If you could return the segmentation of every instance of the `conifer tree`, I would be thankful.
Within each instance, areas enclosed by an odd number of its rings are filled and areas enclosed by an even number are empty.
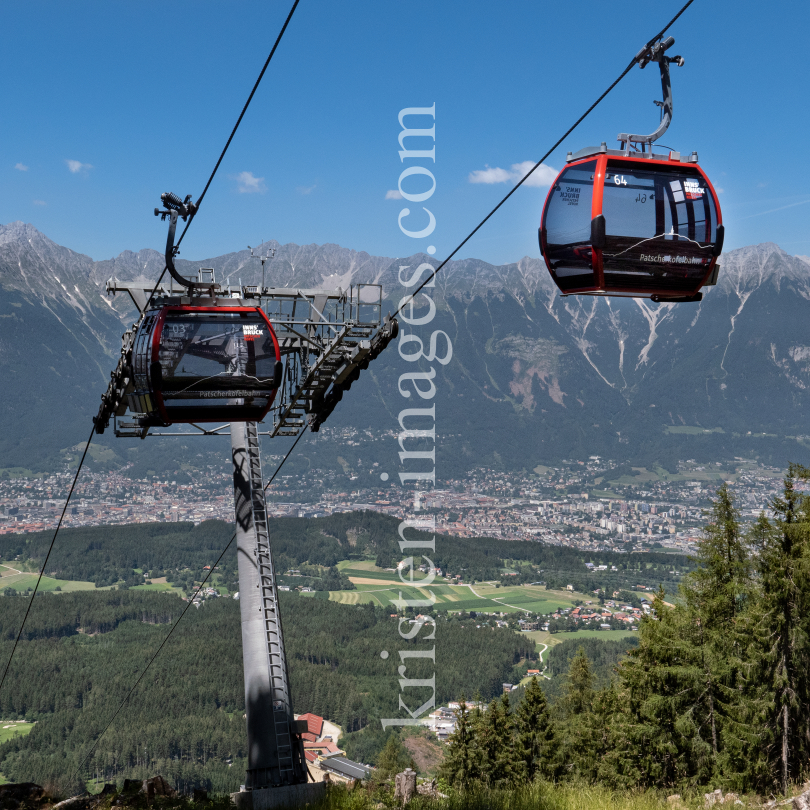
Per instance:
[[[810,480],[810,469],[791,463],[784,480],[782,495],[771,500],[770,510],[776,517],[771,521],[763,515],[754,527],[753,536],[760,548],[757,560],[760,590],[759,599],[752,612],[749,625],[753,639],[745,681],[745,702],[742,707],[740,724],[747,733],[737,735],[744,742],[737,763],[745,781],[764,788],[763,780],[768,779],[784,794],[788,792],[791,782],[803,776],[810,749],[810,631],[810,499],[795,488],[797,480]]]
[[[563,696],[563,710],[568,718],[589,712],[594,697],[593,680],[590,663],[583,647],[580,647],[577,653],[571,661]]]
[[[571,660],[558,710],[561,718],[560,728],[562,737],[560,751],[562,758],[563,773],[568,776],[579,775],[581,761],[589,757],[588,748],[589,743],[588,714],[591,710],[595,694],[590,662],[583,648],[580,647],[577,653]]]
[[[620,666],[619,700],[623,709],[616,715],[614,733],[619,741],[611,757],[615,784],[628,787],[635,785],[670,787],[685,782],[704,782],[710,779],[715,767],[711,738],[707,695],[699,634],[699,623],[684,603],[666,604],[662,588],[654,600],[652,613],[642,620],[639,630],[639,645]]]
[[[555,755],[553,722],[549,712],[544,693],[535,675],[531,680],[525,691],[524,696],[515,713],[516,741],[516,750],[521,766],[522,778],[532,782],[537,775],[552,776],[552,762]]]
[[[396,774],[408,768],[416,768],[413,760],[407,750],[402,744],[397,734],[391,733],[388,738],[384,747],[378,758],[376,768],[376,778],[381,781],[393,778]]]
[[[741,531],[739,516],[731,493],[724,483],[718,491],[698,548],[699,568],[686,577],[675,605],[665,603],[663,589],[659,590],[650,616],[641,621],[639,646],[621,666],[620,698],[626,710],[616,716],[612,733],[615,738],[601,771],[610,770],[614,782],[625,785],[639,784],[669,786],[685,783],[708,783],[720,773],[724,727],[732,725],[739,701],[738,676],[741,654],[747,645],[742,628],[753,590],[749,552]]]
[[[612,680],[608,687],[597,692],[593,706],[593,711],[590,719],[589,758],[580,764],[580,774],[590,782],[600,782],[614,785],[617,768],[615,760],[623,755],[624,741],[617,729],[619,717],[623,716],[625,709],[619,698],[616,681]]]
[[[496,768],[495,764],[499,754],[498,750],[499,745],[494,728],[499,722],[496,716],[500,711],[500,702],[494,698],[483,712],[479,709],[480,715],[474,722],[475,726],[475,737],[480,758],[479,767],[481,780],[488,785],[492,785]]]
[[[686,610],[685,641],[693,646],[692,654],[684,657],[684,663],[688,657],[689,677],[692,681],[693,712],[699,727],[708,730],[700,736],[711,748],[711,765],[706,761],[704,748],[695,741],[692,752],[698,755],[693,772],[706,778],[716,772],[722,745],[722,731],[738,700],[737,683],[740,657],[747,644],[741,628],[741,619],[752,591],[751,563],[747,545],[743,539],[738,510],[734,505],[734,498],[725,483],[718,490],[698,547],[699,567],[687,576],[681,588]]]
[[[473,707],[469,714],[470,718],[470,724],[474,740],[479,739],[483,724],[484,712],[481,706],[484,706],[483,699],[480,690],[477,690],[473,700]]]
[[[513,741],[513,725],[508,693],[504,693],[501,698],[492,700],[482,718],[477,737],[482,781],[490,787],[504,787],[516,781],[518,768],[514,758]]]
[[[463,692],[459,701],[459,707],[455,712],[455,729],[448,739],[448,751],[441,768],[441,775],[452,785],[466,790],[479,775],[476,752],[475,729]]]
[[[757,641],[762,632],[758,622],[761,616],[762,588],[759,575],[749,598],[749,611],[740,617],[740,643],[735,651],[737,655],[732,661],[738,672],[732,695],[732,702],[723,730],[723,766],[727,777],[735,788],[742,790],[773,785],[771,763],[763,745],[763,730],[762,725],[763,701],[768,699],[769,689],[759,681],[763,673],[758,665],[761,651]],[[774,529],[765,513],[761,512],[754,524],[749,527],[746,537],[759,574],[763,552]]]
[[[710,521],[704,528],[702,537],[698,544],[697,556],[699,567],[686,577],[686,590],[699,601],[698,607],[702,625],[707,632],[718,630],[723,635],[745,607],[745,601],[751,587],[751,561],[742,535],[739,513],[734,504],[734,497],[724,482],[709,513]]]

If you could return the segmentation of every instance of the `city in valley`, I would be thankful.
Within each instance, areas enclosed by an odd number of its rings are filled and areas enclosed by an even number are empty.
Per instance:
[[[347,511],[371,510],[402,518],[418,513],[435,517],[437,532],[459,536],[494,537],[518,541],[535,541],[590,550],[641,551],[664,549],[688,553],[700,534],[706,509],[723,481],[731,488],[744,521],[756,519],[779,489],[783,470],[738,457],[732,462],[699,463],[694,460],[680,461],[676,472],[633,467],[595,456],[580,460],[568,460],[553,466],[539,466],[524,474],[477,468],[462,478],[440,482],[433,490],[415,491],[389,483],[357,488],[356,476],[318,470],[288,476],[282,472],[268,490],[268,510],[270,517],[319,517]],[[233,520],[232,477],[224,469],[210,465],[186,474],[187,482],[157,478],[139,479],[128,476],[128,466],[113,472],[82,472],[63,525],[78,526],[166,521]],[[0,477],[0,533],[36,532],[52,528],[59,516],[74,471],[66,466],[63,471],[42,476]],[[377,463],[368,465],[378,479]],[[276,458],[268,456],[268,469]]]

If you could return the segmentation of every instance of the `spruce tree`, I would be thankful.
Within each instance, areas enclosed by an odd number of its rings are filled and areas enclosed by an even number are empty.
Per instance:
[[[744,609],[751,585],[751,563],[746,545],[742,535],[739,513],[734,504],[734,497],[725,483],[717,490],[717,496],[708,515],[710,520],[704,528],[697,550],[698,568],[686,577],[685,590],[694,596],[701,623],[707,632],[718,631],[724,635]]]
[[[440,771],[441,775],[450,784],[463,790],[468,789],[472,783],[480,774],[477,762],[475,734],[475,726],[470,715],[463,692],[459,702],[459,707],[455,712],[456,725],[455,729],[448,739],[448,750]]]
[[[407,750],[402,744],[397,734],[393,733],[388,736],[385,746],[379,755],[377,761],[375,777],[380,781],[391,779],[398,773],[409,767],[416,769],[412,758]]]
[[[557,708],[561,721],[559,725],[561,741],[559,752],[564,775],[572,777],[581,774],[581,762],[589,758],[588,747],[589,743],[588,716],[591,710],[595,694],[593,686],[593,679],[589,659],[581,646],[576,655],[571,659],[562,697]]]
[[[615,719],[614,732],[621,741],[612,757],[615,782],[623,787],[636,785],[670,787],[681,784],[708,781],[715,769],[709,720],[710,710],[706,687],[699,624],[685,604],[666,604],[662,588],[654,599],[652,614],[642,620],[639,630],[639,645],[620,666],[619,699],[623,708]]]
[[[552,775],[552,762],[555,754],[553,722],[549,712],[545,696],[537,678],[533,676],[515,713],[516,743],[516,750],[521,766],[521,777],[532,782],[538,774],[548,777]]]
[[[739,643],[734,651],[736,655],[730,660],[738,672],[731,694],[730,707],[723,729],[723,767],[727,778],[736,789],[746,791],[753,788],[773,786],[772,767],[765,749],[762,721],[764,705],[769,699],[770,689],[760,681],[762,671],[759,665],[762,644],[757,642],[762,633],[759,621],[761,616],[762,588],[758,574],[750,594],[748,611],[740,617]],[[774,527],[763,511],[746,533],[746,540],[756,562],[757,575],[761,566],[762,555]]]
[[[724,734],[734,725],[740,699],[739,676],[742,652],[748,644],[743,627],[753,591],[750,556],[732,494],[724,483],[719,489],[697,550],[699,567],[685,578],[675,604],[666,604],[663,589],[659,590],[651,614],[642,621],[639,633],[640,645],[620,667],[621,682],[617,693],[626,710],[617,715],[611,734],[616,738],[600,771],[609,771],[617,784],[670,786],[709,783],[717,777],[724,761]]]
[[[706,753],[698,743],[692,748],[699,760],[694,763],[693,775],[706,779],[716,773],[721,752],[723,728],[736,707],[739,664],[743,649],[747,646],[741,620],[752,593],[751,562],[747,545],[743,538],[738,511],[734,505],[734,497],[725,483],[719,489],[697,549],[699,567],[687,576],[680,589],[686,608],[685,620],[688,625],[685,640],[693,646],[689,664],[693,690],[694,712],[700,728],[707,729],[700,736],[711,748],[711,765],[701,755]]]
[[[501,699],[493,699],[484,714],[477,735],[477,745],[480,756],[480,765],[482,781],[490,787],[505,787],[515,782],[518,775],[518,767],[514,756],[512,715],[510,709],[508,694],[504,693]]]
[[[593,684],[593,677],[591,671],[590,662],[583,647],[580,647],[577,653],[571,661],[563,698],[563,707],[565,712],[569,717],[583,714],[590,710],[594,695]]]
[[[617,729],[617,720],[625,713],[625,708],[620,701],[616,681],[612,680],[608,687],[596,693],[590,720],[589,749],[590,756],[580,764],[581,775],[589,781],[610,784],[616,784],[616,757],[620,757],[625,743]]]
[[[474,738],[477,738],[477,736],[483,723],[484,710],[481,708],[484,706],[483,699],[480,690],[476,690],[473,700],[473,708],[469,711],[470,723]]]
[[[770,510],[776,516],[770,521],[763,515],[754,527],[754,539],[760,547],[757,562],[760,590],[759,599],[752,611],[749,625],[753,642],[748,653],[749,660],[744,684],[745,701],[739,716],[743,732],[737,736],[743,743],[737,762],[744,780],[759,788],[767,787],[762,780],[767,779],[785,795],[792,782],[803,776],[810,751],[810,636],[810,500],[795,488],[797,480],[810,480],[810,469],[791,463],[784,480],[782,495],[771,499]]]
[[[485,710],[474,721],[476,743],[479,754],[479,768],[481,780],[488,785],[492,785],[496,768],[495,764],[499,754],[498,750],[499,744],[494,729],[498,722],[495,715],[500,712],[500,705],[498,700],[492,700]]]

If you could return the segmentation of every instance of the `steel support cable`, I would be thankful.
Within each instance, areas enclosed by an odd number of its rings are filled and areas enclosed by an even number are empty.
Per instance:
[[[293,4],[258,77],[225,145],[219,158],[200,196],[196,202],[197,212],[219,168],[240,124],[269,65],[300,1],[294,0]],[[196,215],[196,210],[189,218],[177,243],[178,248]]]
[[[306,431],[306,427],[298,436],[293,444],[277,467],[272,476],[264,488],[265,493],[281,469],[286,461],[292,453],[298,443],[305,433]]]
[[[295,0],[291,9],[263,67],[240,114],[209,178],[202,193],[196,203],[196,209],[198,210],[218,170],[242,120],[269,65],[300,1]],[[144,311],[148,308],[165,274],[167,269],[165,266],[147,301]],[[186,223],[176,246],[179,247],[196,214],[196,211]]]
[[[47,564],[65,515],[89,449],[95,430],[95,424],[86,443],[83,452],[61,514],[53,535],[48,551],[43,562],[32,594],[30,599],[22,622],[0,682],[0,692],[1,692],[16,650],[36,595]]]
[[[695,0],[688,0],[682,8],[678,12],[656,36],[649,40],[646,47],[649,47],[654,44],[657,40],[661,39],[666,32],[677,20],[694,1]]]
[[[635,56],[628,65],[618,77],[599,97],[586,111],[553,145],[500,201],[438,266],[427,279],[421,283],[415,291],[404,298],[397,310],[396,315],[400,315],[404,308],[414,301],[416,297],[423,288],[434,279],[439,272],[487,222],[544,162],[554,151],[604,99],[636,65],[637,61]],[[647,48],[661,38],[664,34],[695,0],[688,0],[671,21],[654,37],[647,42]]]
[[[109,729],[134,692],[146,673],[157,658],[163,648],[210,577],[213,573],[232,544],[236,537],[236,533],[234,533],[214,564],[206,575],[198,588],[151,658],[125,697],[76,769],[74,777],[78,776],[80,771],[98,745],[104,735]],[[304,430],[299,435],[282,460],[278,465],[265,489],[270,485],[286,461],[292,453],[300,439],[306,431]]]

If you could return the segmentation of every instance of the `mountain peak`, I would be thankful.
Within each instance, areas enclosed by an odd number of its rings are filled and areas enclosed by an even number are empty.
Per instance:
[[[29,223],[17,221],[0,226],[0,251],[6,267],[0,280],[6,287],[36,287],[50,297],[51,277],[68,278],[86,293],[91,292],[84,285],[91,284],[102,296],[104,284],[111,276],[123,281],[157,278],[163,269],[164,257],[159,251],[149,248],[138,251],[125,250],[115,257],[98,262],[55,243]],[[326,288],[347,287],[355,283],[382,283],[388,295],[398,287],[397,265],[404,262],[413,265],[437,260],[422,253],[397,259],[372,255],[331,243],[303,245],[273,242],[277,252],[264,268],[264,282],[275,285]],[[437,292],[444,297],[485,297],[492,293],[512,295],[520,300],[540,294],[550,302],[556,299],[556,290],[541,257],[525,256],[518,261],[498,266],[472,258],[450,261],[436,280]],[[790,255],[772,241],[736,249],[722,255],[717,291],[738,295],[768,281],[779,285],[783,278],[810,287],[807,270],[810,258]],[[195,275],[200,266],[215,267],[218,282],[259,283],[263,276],[261,263],[248,249],[213,258],[194,261],[177,260],[178,270],[187,275]],[[27,273],[26,264],[38,266],[38,273]],[[115,309],[126,308],[127,304],[115,302]]]
[[[772,241],[739,248],[721,256],[719,260],[720,268],[718,288],[728,292],[732,291],[739,296],[767,282],[773,283],[778,287],[783,280],[796,282],[806,288],[808,283],[807,263],[799,257],[792,256]]]
[[[4,225],[0,225],[0,244],[6,244],[12,242],[17,242],[37,238],[45,239],[50,242],[45,236],[32,225],[21,221],[15,221]]]

